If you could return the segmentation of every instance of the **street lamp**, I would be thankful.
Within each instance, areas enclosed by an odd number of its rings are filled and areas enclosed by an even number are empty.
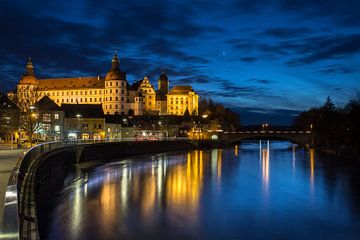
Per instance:
[[[310,129],[312,133],[313,125],[314,124],[310,124]]]
[[[39,115],[38,112],[37,108],[35,106],[31,106],[29,107],[30,111],[30,121],[29,119],[30,125],[30,145],[32,148],[33,136],[33,135],[38,127],[38,123],[36,123],[36,119],[37,120]]]
[[[78,114],[75,115],[78,121],[79,129],[80,136],[82,139],[82,130],[81,121],[82,115],[78,113]]]

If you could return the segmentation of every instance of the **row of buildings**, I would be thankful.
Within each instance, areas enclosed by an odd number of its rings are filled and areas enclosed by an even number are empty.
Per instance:
[[[10,142],[39,141],[47,141],[67,139],[122,139],[126,138],[147,139],[160,139],[164,137],[189,137],[197,139],[204,138],[205,134],[219,131],[223,128],[233,129],[234,127],[227,124],[222,116],[208,112],[199,116],[199,98],[191,86],[174,86],[170,91],[168,77],[163,71],[158,79],[158,89],[154,88],[146,76],[142,79],[131,84],[126,80],[126,73],[120,70],[120,62],[116,53],[112,59],[110,68],[106,76],[50,79],[38,79],[35,74],[33,62],[29,59],[26,65],[26,72],[21,77],[15,90],[6,95],[0,94],[0,141]]]
[[[200,116],[192,116],[187,112],[183,116],[171,115],[144,115],[136,116],[109,114],[105,114],[103,110],[102,104],[68,104],[64,103],[60,106],[46,95],[29,108],[27,112],[20,111],[20,108],[16,105],[5,95],[0,93],[0,142],[16,142],[20,144],[26,142],[52,141],[57,140],[93,139],[96,140],[105,139],[117,141],[126,139],[147,140],[158,140],[167,137],[188,137],[194,139],[204,139],[213,138],[215,133],[225,131],[233,131],[237,128],[220,115],[206,111]]]
[[[22,75],[15,91],[7,93],[9,98],[18,102],[18,103],[27,102],[26,106],[33,105],[43,97],[47,96],[59,106],[66,104],[75,104],[100,105],[106,115],[132,115],[137,116],[146,114],[151,115],[182,115],[187,111],[192,115],[198,115],[198,96],[191,86],[175,86],[169,91],[169,80],[167,76],[164,72],[159,77],[157,91],[152,85],[146,76],[142,79],[131,84],[126,80],[126,73],[120,70],[120,62],[116,53],[112,59],[110,68],[105,77],[98,76],[94,77],[61,78],[39,79],[35,76],[34,66],[30,58],[26,65],[26,72]]]

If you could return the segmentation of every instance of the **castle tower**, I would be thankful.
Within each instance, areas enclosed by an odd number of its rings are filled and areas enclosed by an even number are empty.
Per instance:
[[[158,93],[161,94],[167,95],[166,94],[168,93],[169,89],[169,81],[167,76],[163,70],[158,80]]]
[[[120,62],[117,53],[115,53],[112,59],[111,65],[110,69],[106,75],[105,80],[105,99],[104,103],[103,108],[105,114],[123,114],[127,113],[127,108],[126,104],[127,100],[127,88],[126,73],[120,70]]]

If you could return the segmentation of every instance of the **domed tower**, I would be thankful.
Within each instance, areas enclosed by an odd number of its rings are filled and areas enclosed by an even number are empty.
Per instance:
[[[38,91],[37,90],[39,82],[37,78],[34,73],[34,67],[32,63],[31,58],[29,58],[27,63],[26,66],[26,70],[25,74],[22,75],[19,82],[17,86],[17,89],[18,103],[21,110],[26,111],[28,107],[33,106],[31,105],[35,104],[39,97]]]
[[[158,80],[158,91],[161,95],[162,94],[166,95],[168,93],[169,87],[169,81],[167,76],[163,70]]]
[[[127,110],[126,104],[127,94],[127,88],[126,73],[120,70],[120,62],[117,53],[115,53],[112,59],[111,67],[106,75],[105,80],[105,99],[103,109],[106,114],[118,114],[125,113]]]

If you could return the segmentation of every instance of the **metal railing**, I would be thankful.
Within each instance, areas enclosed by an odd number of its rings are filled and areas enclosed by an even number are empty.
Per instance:
[[[5,199],[3,208],[3,215],[4,219],[3,224],[0,228],[0,239],[20,239],[20,232],[24,232],[24,227],[19,225],[22,225],[19,217],[25,214],[27,218],[36,218],[36,213],[30,212],[30,216],[26,215],[25,210],[19,208],[20,204],[25,202],[28,204],[35,204],[32,199],[26,199],[23,195],[29,190],[24,188],[24,182],[28,181],[29,173],[34,166],[34,164],[39,157],[43,154],[62,147],[71,146],[75,146],[98,143],[128,142],[143,141],[179,141],[190,140],[189,138],[177,137],[165,137],[167,138],[153,139],[123,138],[119,139],[97,139],[75,140],[56,141],[43,143],[37,145],[31,148],[26,152],[24,152],[24,156],[17,162],[11,174],[7,187],[5,195]],[[29,239],[36,239],[37,236],[30,234]],[[33,227],[25,227],[28,229]]]

